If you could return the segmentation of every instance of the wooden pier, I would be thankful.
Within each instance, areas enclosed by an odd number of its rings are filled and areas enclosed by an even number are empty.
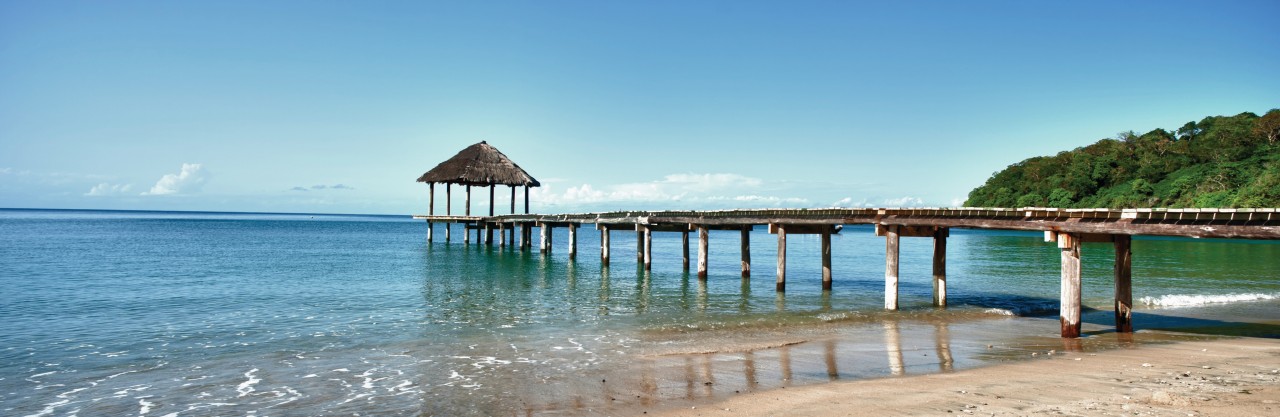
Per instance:
[[[520,229],[519,249],[531,248],[532,227],[541,228],[540,251],[546,255],[552,251],[553,228],[568,228],[568,258],[577,258],[577,231],[584,225],[593,223],[601,235],[600,260],[605,267],[611,262],[610,235],[613,231],[637,232],[637,263],[647,269],[651,267],[652,235],[656,232],[681,233],[683,242],[683,266],[689,270],[689,233],[698,233],[697,274],[700,280],[707,277],[709,230],[740,230],[742,277],[752,274],[748,232],[755,226],[765,226],[778,238],[776,291],[786,291],[787,235],[820,234],[823,290],[831,290],[831,234],[838,233],[843,225],[874,224],[876,235],[886,237],[885,309],[898,310],[898,287],[899,243],[901,238],[921,237],[933,239],[933,305],[946,307],[946,242],[951,228],[1044,231],[1046,242],[1056,242],[1061,251],[1061,281],[1060,308],[1061,336],[1071,338],[1081,335],[1081,245],[1087,243],[1109,243],[1115,248],[1115,321],[1118,332],[1131,332],[1131,236],[1140,235],[1243,239],[1280,239],[1280,213],[1275,209],[1164,209],[944,208],[871,208],[867,209],[814,209],[618,212],[569,214],[518,214],[490,216],[414,215],[432,225],[436,223],[462,223],[467,234],[463,240],[468,243],[471,230],[480,243],[483,231],[512,231],[511,245],[516,245],[514,230]],[[434,240],[433,226],[429,226],[427,241]],[[498,245],[508,244],[504,234]],[[486,235],[485,244],[494,244]],[[451,239],[446,226],[446,241]]]

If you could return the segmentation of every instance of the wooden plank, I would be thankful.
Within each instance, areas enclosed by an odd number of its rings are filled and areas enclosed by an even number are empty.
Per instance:
[[[1081,327],[1081,300],[1082,296],[1081,279],[1081,266],[1080,249],[1081,241],[1071,234],[1059,234],[1059,247],[1061,251],[1061,267],[1060,314],[1061,336],[1065,338],[1079,338]]]
[[[946,307],[947,303],[946,272],[946,244],[949,231],[947,228],[940,228],[934,233],[933,242],[933,305],[937,307]]]
[[[822,274],[822,287],[824,291],[830,291],[832,287],[831,254],[831,233],[823,233],[821,236],[821,252]]]
[[[781,292],[785,291],[786,275],[786,251],[787,247],[786,240],[788,229],[785,225],[776,225],[776,234],[778,243],[777,256],[777,270],[776,291]],[[775,228],[772,224],[771,229]]]
[[[1139,220],[1121,219],[1114,221],[1079,221],[1082,219],[1068,219],[1060,221],[1036,220],[1018,220],[975,218],[905,218],[881,219],[862,217],[854,217],[843,220],[847,224],[873,224],[890,221],[896,224],[987,229],[1050,231],[1060,233],[1086,233],[1109,234],[1174,236],[1208,238],[1233,238],[1275,240],[1280,240],[1280,225],[1273,222],[1250,224],[1229,224],[1173,219],[1164,221],[1156,220]]]
[[[1126,333],[1133,333],[1132,320],[1132,311],[1131,260],[1132,256],[1131,247],[1131,237],[1126,235],[1117,235],[1114,240],[1115,252],[1114,276],[1115,296],[1114,312],[1117,332]]]
[[[791,234],[825,234],[835,233],[835,225],[825,224],[818,225],[808,224],[788,224],[786,226],[786,233]],[[781,225],[780,223],[769,223],[769,233],[773,234],[777,234],[777,227]]]
[[[705,280],[707,276],[708,266],[709,233],[707,228],[700,226],[698,227],[699,241],[699,247],[698,254],[699,258],[698,265],[698,269],[697,273],[699,278]]]
[[[740,243],[741,261],[741,273],[742,277],[749,277],[751,272],[750,236],[751,228],[743,228],[741,231]]]
[[[885,285],[885,308],[888,310],[898,310],[898,305],[899,241],[899,237],[897,233],[898,225],[889,225],[885,228],[886,246],[886,262]]]
[[[898,231],[899,237],[933,237],[938,229],[936,226],[899,226]]]

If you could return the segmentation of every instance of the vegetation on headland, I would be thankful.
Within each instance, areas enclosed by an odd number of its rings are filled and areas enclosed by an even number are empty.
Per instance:
[[[1122,132],[1113,139],[1103,139],[1091,145],[1049,156],[1029,158],[994,174],[987,182],[971,191],[965,205],[972,207],[1134,208],[1141,207],[1230,208],[1280,207],[1280,109],[1272,109],[1263,116],[1248,112],[1233,116],[1215,116],[1187,123],[1174,132],[1158,129],[1139,135],[1132,131]]]

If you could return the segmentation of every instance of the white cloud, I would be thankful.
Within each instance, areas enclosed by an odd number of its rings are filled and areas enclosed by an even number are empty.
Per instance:
[[[6,167],[2,168],[0,168],[0,174],[9,174],[13,171],[12,168]]]
[[[953,198],[950,202],[950,207],[963,207],[964,203],[967,200],[964,198]]]
[[[313,185],[309,187],[300,186],[296,186],[289,189],[289,191],[300,191],[323,190],[327,189],[342,190],[353,190],[356,188],[342,184],[328,185],[320,184],[318,185]]]
[[[560,192],[555,187],[544,182],[543,187],[531,189],[531,198],[542,205],[582,208],[587,207],[613,209],[644,209],[646,204],[663,204],[652,209],[694,205],[718,205],[738,207],[750,206],[755,207],[807,206],[811,202],[805,198],[775,196],[764,193],[767,184],[763,180],[736,174],[724,173],[699,174],[695,173],[670,174],[656,181],[599,186],[584,184],[569,187]]]
[[[905,196],[904,197],[887,199],[883,200],[883,207],[890,207],[894,208],[899,207],[921,207],[925,205],[924,200],[915,197]]]
[[[189,193],[199,191],[208,180],[208,176],[207,172],[203,171],[202,165],[198,163],[191,164],[183,163],[181,170],[178,174],[165,174],[149,191],[141,193],[144,195],[168,195]]]
[[[129,192],[132,187],[132,184],[119,184],[101,183],[91,188],[87,193],[83,194],[86,196],[110,196],[121,195]]]

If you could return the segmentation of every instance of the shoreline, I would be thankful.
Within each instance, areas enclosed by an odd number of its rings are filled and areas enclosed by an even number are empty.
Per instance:
[[[821,416],[865,415],[1016,415],[1041,414],[1090,415],[1273,415],[1280,412],[1280,341],[1274,339],[1225,337],[1216,339],[1139,345],[1092,352],[1044,352],[1028,360],[949,372],[844,381],[782,388],[746,393],[720,401],[683,408],[658,407],[642,414],[674,417],[691,416],[792,415]]]

